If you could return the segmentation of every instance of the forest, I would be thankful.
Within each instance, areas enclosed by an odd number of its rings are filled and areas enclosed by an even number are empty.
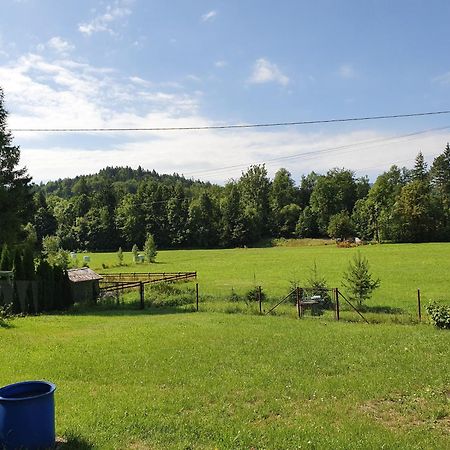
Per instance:
[[[365,241],[417,242],[450,240],[450,147],[448,143],[442,152],[428,167],[419,151],[412,169],[401,168],[394,165],[371,184],[367,177],[356,178],[353,172],[344,168],[335,168],[324,174],[312,172],[295,181],[288,170],[280,168],[271,180],[264,165],[253,165],[236,180],[231,180],[223,186],[187,179],[177,174],[163,175],[137,167],[108,167],[95,174],[60,180],[32,186],[33,195],[32,208],[28,208],[29,219],[28,232],[34,233],[39,244],[45,236],[57,236],[61,247],[67,250],[116,250],[119,246],[129,250],[135,244],[141,249],[148,234],[152,234],[159,248],[205,248],[250,246],[268,238],[304,238],[327,237],[342,239],[357,237]]]

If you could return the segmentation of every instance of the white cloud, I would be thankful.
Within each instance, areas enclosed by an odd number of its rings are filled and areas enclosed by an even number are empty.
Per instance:
[[[348,79],[353,79],[357,77],[357,73],[353,66],[354,65],[348,64],[347,63],[341,65],[338,70],[338,73],[341,78]]]
[[[211,21],[215,19],[217,15],[217,11],[213,10],[210,11],[206,13],[201,16],[201,21],[204,22]]]
[[[128,78],[130,79],[129,80],[138,85],[145,86],[143,87],[148,87],[152,86],[152,83],[149,81],[137,76],[132,76]]]
[[[59,134],[14,132],[15,142],[21,146],[23,162],[36,182],[95,172],[107,165],[143,167],[166,173],[176,172],[217,182],[238,177],[250,164],[266,162],[271,176],[280,167],[287,167],[298,181],[303,173],[314,170],[322,173],[333,167],[344,167],[369,173],[384,170],[396,161],[413,162],[419,148],[428,156],[445,145],[449,135],[443,131],[395,141],[375,143],[360,143],[369,140],[385,138],[386,134],[369,129],[353,131],[351,124],[323,132],[298,127],[260,130],[251,129],[227,130],[133,132],[98,134]],[[106,127],[117,128],[180,127],[222,125],[199,113],[200,93],[183,91],[181,87],[164,89],[159,85],[136,75],[126,76],[107,68],[96,67],[69,59],[51,60],[41,55],[29,54],[0,68],[0,78],[5,92],[10,128],[78,128]]]
[[[289,78],[284,74],[281,71],[276,64],[272,63],[264,58],[260,58],[255,62],[254,66],[253,71],[249,79],[249,83],[261,84],[263,83],[274,82],[279,84],[285,86],[289,83]]]
[[[69,42],[58,36],[54,36],[49,40],[45,46],[41,46],[40,49],[42,49],[45,47],[49,48],[62,55],[66,55],[75,49],[75,46]]]
[[[450,84],[450,72],[447,72],[432,79],[433,82],[436,82],[445,85]]]
[[[79,24],[78,29],[82,34],[89,36],[97,32],[108,32],[111,34],[115,34],[113,27],[114,22],[116,22],[130,15],[132,11],[130,7],[135,0],[115,0],[113,4],[107,5],[105,12],[93,18],[91,21]]]
[[[227,61],[223,60],[219,60],[214,63],[215,67],[219,68],[223,68],[227,66],[228,65]]]

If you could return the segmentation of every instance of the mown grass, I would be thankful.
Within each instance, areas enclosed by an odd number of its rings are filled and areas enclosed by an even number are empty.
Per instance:
[[[144,271],[160,272],[181,271],[198,271],[201,293],[224,299],[229,297],[232,289],[241,294],[257,285],[261,285],[269,297],[280,298],[288,292],[290,281],[295,279],[305,286],[308,282],[311,267],[316,263],[320,273],[326,277],[330,287],[336,287],[343,289],[342,278],[350,259],[359,251],[368,258],[373,276],[381,278],[381,286],[366,305],[374,308],[385,307],[396,308],[408,313],[414,314],[417,306],[417,288],[421,289],[423,303],[433,299],[446,302],[450,302],[450,243],[400,244],[369,245],[356,248],[338,248],[333,245],[313,245],[309,242],[305,245],[296,247],[291,243],[282,247],[214,250],[183,250],[159,251],[156,264],[132,264],[131,253],[125,253],[124,262],[126,266],[118,267],[118,257],[113,253],[101,253],[91,254],[91,267],[104,272],[121,271],[125,272]],[[109,266],[106,270],[102,268],[102,264]]]
[[[74,315],[52,315],[15,319],[10,329],[0,329],[0,384],[29,379],[47,379],[56,383],[57,433],[70,439],[65,448],[206,449],[288,449],[295,448],[338,449],[355,448],[442,449],[450,447],[450,357],[450,333],[425,325],[365,325],[307,318],[301,321],[280,317],[202,313],[170,314],[169,310],[160,310],[160,315],[147,311],[100,311]]]

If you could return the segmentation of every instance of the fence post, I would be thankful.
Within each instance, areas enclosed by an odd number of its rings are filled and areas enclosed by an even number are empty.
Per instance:
[[[261,286],[258,286],[257,295],[258,295],[259,309],[259,313],[262,314],[262,301]]]
[[[418,319],[420,323],[421,321],[421,298],[420,289],[418,289],[417,292],[418,311]]]
[[[197,282],[196,284],[196,310],[198,313],[199,309],[199,287]]]
[[[297,305],[298,317],[299,319],[301,316],[300,297],[300,288],[298,287],[296,287],[296,301]]]
[[[335,317],[338,322],[340,319],[340,315],[339,298],[339,289],[337,288],[335,288]]]
[[[142,281],[139,282],[140,298],[140,309],[144,309],[145,305],[144,304],[144,285]]]

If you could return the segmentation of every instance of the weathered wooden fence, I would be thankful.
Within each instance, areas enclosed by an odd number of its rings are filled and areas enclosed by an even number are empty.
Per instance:
[[[135,289],[139,289],[140,295],[140,306],[142,310],[144,307],[144,288],[146,284],[149,284],[165,282],[176,282],[194,280],[197,278],[197,272],[171,272],[151,273],[135,272],[133,273],[100,274],[103,278],[100,281],[100,293],[111,292],[118,293]],[[197,295],[197,306],[198,304],[198,293]]]

